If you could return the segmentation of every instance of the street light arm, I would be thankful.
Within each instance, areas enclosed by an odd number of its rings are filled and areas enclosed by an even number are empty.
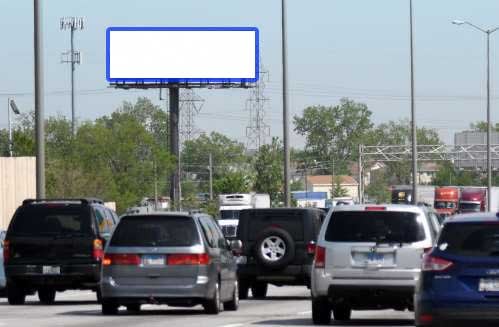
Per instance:
[[[489,34],[491,34],[499,30],[499,26],[489,31]]]
[[[488,31],[470,22],[466,21],[465,20],[464,24],[468,25],[484,33],[488,33]]]

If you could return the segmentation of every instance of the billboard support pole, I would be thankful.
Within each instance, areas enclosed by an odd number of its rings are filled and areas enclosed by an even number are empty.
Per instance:
[[[176,166],[171,175],[170,176],[170,199],[174,204],[170,207],[176,210],[180,210],[180,187],[179,164],[179,159],[180,155],[179,148],[179,87],[169,87],[169,124],[170,152],[176,159]]]

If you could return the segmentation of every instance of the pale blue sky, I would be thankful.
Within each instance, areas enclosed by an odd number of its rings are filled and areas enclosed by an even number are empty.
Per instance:
[[[290,107],[293,114],[299,114],[306,106],[318,104],[335,105],[342,96],[366,103],[373,112],[375,122],[409,117],[409,64],[408,0],[288,0],[288,41],[290,94]],[[59,31],[59,18],[63,16],[83,16],[86,20],[85,29],[76,35],[75,45],[82,53],[82,63],[76,70],[77,114],[81,119],[89,119],[112,112],[123,100],[132,100],[144,94],[160,105],[157,91],[126,91],[106,89],[105,70],[105,27],[112,26],[253,26],[260,28],[262,61],[271,74],[265,94],[271,99],[267,111],[272,135],[281,136],[280,0],[140,0],[42,0],[44,21],[46,112],[51,115],[59,113],[70,116],[69,65],[60,63],[60,53],[69,48],[69,32]],[[446,142],[452,142],[454,132],[467,127],[470,122],[485,118],[485,37],[472,29],[451,25],[451,19],[465,19],[486,27],[499,26],[499,0],[414,0],[415,9],[417,118],[419,125],[436,128]],[[23,111],[33,109],[33,19],[32,0],[0,0],[0,109],[0,127],[6,127],[6,97],[12,94]],[[216,130],[244,142],[249,113],[245,109],[248,90],[202,90],[198,92],[206,101],[197,122],[198,128],[208,132]],[[499,31],[492,40],[493,119],[498,121],[497,82],[499,73],[497,66]],[[292,139],[295,146],[303,145],[303,138],[294,135]]]

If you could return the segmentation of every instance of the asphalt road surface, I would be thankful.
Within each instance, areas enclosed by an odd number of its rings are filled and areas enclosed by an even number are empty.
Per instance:
[[[204,314],[201,306],[186,309],[163,306],[143,305],[140,313],[135,315],[129,314],[122,308],[118,316],[101,316],[100,306],[95,301],[95,293],[84,291],[57,293],[56,304],[49,306],[39,304],[37,296],[27,298],[26,306],[9,306],[6,299],[0,299],[0,327],[27,326],[31,327],[38,326],[103,326],[110,327],[145,326],[149,327],[160,326],[205,327],[280,326],[313,326],[311,318],[311,305],[309,297],[309,291],[304,287],[270,287],[267,300],[254,300],[250,299],[242,301],[237,312],[223,312],[216,316]],[[345,323],[332,322],[331,326],[414,326],[413,313],[385,310],[383,311],[354,311],[352,315],[352,321]]]

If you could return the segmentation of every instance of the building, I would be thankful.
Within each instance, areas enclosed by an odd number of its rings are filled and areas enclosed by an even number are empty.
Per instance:
[[[347,196],[355,200],[353,201],[358,201],[358,190],[359,184],[353,177],[345,175],[339,175],[335,177],[334,183],[332,175],[313,175],[308,177],[307,175],[306,188],[309,192],[327,192],[327,198],[331,200],[331,195],[333,187],[336,183],[336,179],[339,179],[341,187],[347,192]]]
[[[487,165],[487,150],[486,146],[487,140],[487,135],[485,132],[467,131],[454,133],[454,145],[466,147],[466,149],[471,153],[464,152],[459,154],[454,161],[454,166],[459,169],[485,170]],[[491,132],[491,143],[493,150],[499,143],[499,132]],[[492,159],[491,163],[493,169],[499,169],[499,161],[495,151],[492,151]]]

